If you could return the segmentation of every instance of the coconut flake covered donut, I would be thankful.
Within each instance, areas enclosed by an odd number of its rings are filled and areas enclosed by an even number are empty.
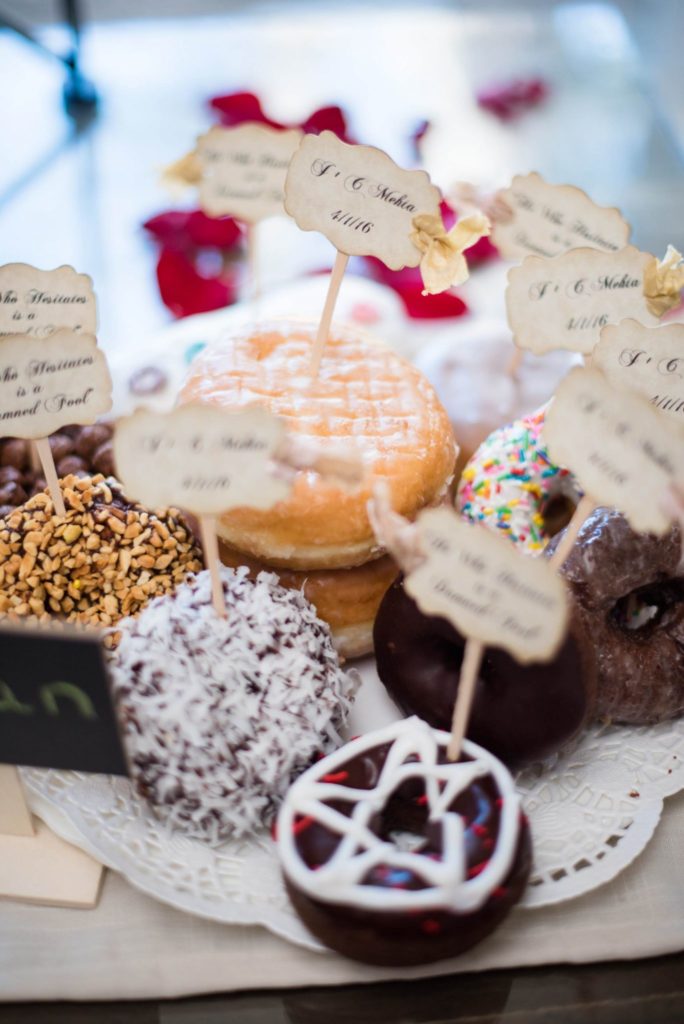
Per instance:
[[[227,616],[221,619],[212,608],[209,572],[203,572],[167,598],[153,601],[138,619],[120,622],[122,638],[112,663],[115,692],[135,784],[162,820],[194,837],[215,843],[229,837],[238,837],[269,824],[290,783],[320,755],[341,745],[339,731],[346,719],[356,687],[355,676],[341,672],[328,628],[301,594],[278,586],[276,577],[262,572],[254,583],[247,578],[247,569],[221,571]]]
[[[456,498],[456,508],[469,520],[481,523],[504,534],[527,553],[540,553],[553,536],[568,523],[581,496],[575,480],[569,471],[553,464],[540,443],[540,436],[544,423],[545,407],[535,413],[493,432],[478,449],[463,471]]]
[[[445,754],[450,734],[434,730],[415,717],[360,737],[308,769],[289,790],[278,817],[278,844],[285,881],[293,905],[312,932],[327,945],[346,956],[372,964],[399,965],[426,963],[460,953],[485,937],[498,926],[524,891],[531,865],[530,836],[510,774],[492,754],[465,740],[460,762],[451,763]]]

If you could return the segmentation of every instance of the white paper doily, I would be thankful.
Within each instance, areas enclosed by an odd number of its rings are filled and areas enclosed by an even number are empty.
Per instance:
[[[127,780],[42,769],[21,769],[32,807],[56,832],[124,875],[139,890],[186,912],[231,924],[258,924],[295,943],[316,951],[322,949],[298,920],[286,896],[272,839],[266,834],[253,842],[228,843],[216,850],[165,829]],[[612,880],[639,855],[653,835],[663,809],[663,799],[684,788],[684,719],[649,728],[589,729],[577,746],[546,768],[524,771],[517,779],[533,832],[534,872],[522,905],[533,909],[578,897]],[[364,683],[355,708],[352,732],[363,732],[400,717],[385,694],[370,663],[363,670]]]

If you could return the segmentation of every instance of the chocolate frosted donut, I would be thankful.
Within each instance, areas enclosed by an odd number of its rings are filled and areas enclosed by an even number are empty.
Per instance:
[[[530,832],[508,771],[489,753],[466,740],[460,762],[449,762],[445,753],[450,734],[435,731],[414,717],[360,737],[312,767],[289,790],[278,819],[278,843],[286,886],[295,908],[311,931],[326,945],[351,958],[377,965],[405,965],[427,963],[458,954],[480,941],[502,922],[525,888],[531,865]]]
[[[468,738],[490,750],[508,764],[519,764],[548,757],[577,734],[593,711],[595,684],[595,670],[592,656],[579,624],[574,622],[557,655],[551,662],[521,665],[510,655],[498,648],[486,647],[477,683],[467,732]],[[405,714],[417,714],[435,728],[450,730],[460,671],[466,640],[445,618],[424,615],[405,590],[399,579],[386,593],[375,622],[374,638],[378,673],[390,695]]]
[[[663,537],[634,533],[622,514],[612,509],[598,508],[585,520],[574,546],[561,571],[570,587],[580,617],[595,648],[598,672],[597,713],[599,717],[630,724],[651,724],[684,714],[684,563],[682,559],[680,530],[674,528]],[[547,550],[550,555],[559,541],[555,538]]]

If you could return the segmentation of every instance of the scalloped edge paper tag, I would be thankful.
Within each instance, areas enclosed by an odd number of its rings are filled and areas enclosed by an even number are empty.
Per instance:
[[[213,217],[228,215],[251,224],[272,216],[284,214],[284,197],[285,179],[290,162],[303,136],[300,129],[277,130],[258,123],[248,123],[234,127],[214,127],[197,140],[196,155],[203,169],[199,187],[199,202],[204,212]]]
[[[318,135],[305,135],[291,161],[285,185],[285,209],[303,231],[320,231],[343,255],[374,255],[393,270],[418,266],[423,254],[410,239],[413,228],[413,218],[420,214],[440,215],[441,194],[425,171],[408,171],[400,167],[383,151],[374,147],[343,143],[333,132],[325,131]]]
[[[93,335],[64,329],[45,337],[17,335],[0,338],[0,434],[34,440],[44,438],[68,424],[90,424],[112,408],[112,382],[106,358]]]
[[[580,248],[549,259],[529,255],[521,265],[510,269],[505,297],[508,320],[516,345],[539,355],[555,349],[564,349],[590,355],[597,343],[603,327],[631,317],[648,326],[655,326],[660,321],[649,312],[644,290],[644,269],[655,257],[629,246],[616,253],[606,253],[596,249]]]
[[[96,300],[91,279],[88,275],[78,273],[71,266],[65,265],[49,271],[41,270],[27,264],[16,263],[0,266],[0,336],[26,335],[39,338],[48,336],[64,328],[94,335],[97,329],[97,315]]]
[[[503,648],[522,663],[550,660],[559,648],[567,629],[568,603],[565,585],[546,560],[522,556],[509,542],[484,528],[462,521],[456,513],[446,508],[434,508],[421,513],[414,522],[425,560],[405,578],[405,588],[425,614],[443,616],[463,635],[487,645]]]
[[[512,215],[510,219],[493,222],[492,240],[504,259],[520,261],[531,255],[550,258],[578,247],[598,249],[607,252],[616,252],[628,245],[631,229],[618,208],[598,206],[583,189],[570,185],[557,185],[549,183],[536,171],[525,175],[516,175],[508,188],[500,191],[497,195],[509,208]]]
[[[277,450],[286,438],[283,422],[261,407],[255,406],[232,412],[209,405],[190,403],[176,408],[167,414],[140,410],[118,422],[114,434],[114,456],[118,474],[128,494],[149,507],[177,506],[202,516],[212,516],[237,507],[268,509],[289,495],[293,483],[275,474],[274,462]]]
[[[547,411],[541,440],[553,462],[571,469],[583,491],[597,503],[619,508],[635,531],[661,535],[669,529],[671,521],[661,508],[673,484],[684,488],[684,430],[659,412],[645,399],[633,391],[615,388],[599,370],[575,367],[561,383]]]
[[[684,324],[672,324],[655,328],[649,328],[634,320],[628,319],[617,325],[610,325],[602,330],[600,339],[593,352],[592,361],[616,387],[624,387],[637,392],[648,400],[657,409],[684,426]]]

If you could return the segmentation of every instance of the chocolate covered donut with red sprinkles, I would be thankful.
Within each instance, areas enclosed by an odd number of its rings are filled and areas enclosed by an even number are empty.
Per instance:
[[[321,942],[345,956],[370,964],[396,966],[427,963],[459,954],[485,938],[500,924],[523,893],[531,868],[531,839],[511,777],[504,765],[482,748],[465,740],[459,762],[449,762],[446,751],[450,736],[413,717],[355,739],[305,772],[289,790],[278,817],[278,846],[287,892],[301,919]]]

